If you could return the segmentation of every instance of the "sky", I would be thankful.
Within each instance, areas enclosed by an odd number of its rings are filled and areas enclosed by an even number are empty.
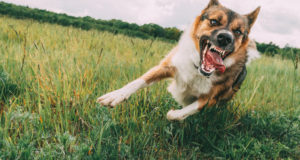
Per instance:
[[[209,0],[0,0],[5,2],[37,8],[52,11],[59,13],[65,13],[74,16],[89,16],[98,19],[103,19],[107,20],[112,19],[119,19],[124,21],[141,25],[147,23],[154,23],[166,27],[176,27],[183,30],[192,23],[195,17],[201,13],[201,10],[207,6]],[[267,43],[272,42],[282,47],[287,45],[300,48],[300,0],[219,0],[221,4],[241,14],[246,14],[251,12],[259,6],[261,6],[261,11],[255,24],[249,36],[259,42]]]

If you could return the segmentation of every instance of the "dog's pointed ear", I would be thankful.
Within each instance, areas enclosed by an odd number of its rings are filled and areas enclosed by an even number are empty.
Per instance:
[[[246,16],[248,19],[248,24],[250,28],[251,28],[256,20],[258,15],[260,11],[261,6],[260,8],[260,6],[258,7],[252,12],[246,15]]]
[[[213,7],[211,6],[216,6],[220,5],[219,1],[217,0],[210,0],[210,1],[207,7],[205,8]]]

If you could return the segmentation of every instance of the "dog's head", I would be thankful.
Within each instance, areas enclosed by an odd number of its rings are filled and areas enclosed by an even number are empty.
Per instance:
[[[248,37],[250,30],[254,23],[261,8],[259,7],[251,13],[246,15],[241,15],[223,6],[216,0],[210,0],[208,6],[202,11],[201,15],[197,17],[194,23],[191,35],[195,44],[197,50],[200,55],[200,59],[199,70],[203,75],[208,76],[212,74],[216,70],[222,73],[225,71],[226,67],[223,61],[232,54],[238,51],[242,47],[246,47],[248,43]]]

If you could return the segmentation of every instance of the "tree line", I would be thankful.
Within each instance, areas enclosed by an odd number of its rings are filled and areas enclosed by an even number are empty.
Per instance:
[[[71,26],[85,30],[96,29],[96,30],[105,31],[111,32],[117,34],[122,34],[133,37],[138,37],[144,39],[159,38],[171,41],[177,41],[181,35],[182,31],[174,27],[164,28],[156,24],[145,24],[140,26],[134,23],[129,23],[114,19],[112,20],[105,20],[95,19],[89,16],[83,17],[78,17],[70,16],[66,14],[61,14],[39,9],[33,9],[28,7],[20,6],[3,2],[0,2],[0,14],[9,16],[14,18],[21,19],[33,19],[38,21],[43,22],[53,23],[65,26]]]
[[[87,30],[94,29],[102,31],[107,31],[116,34],[122,34],[133,37],[138,37],[144,39],[150,39],[157,38],[162,40],[175,42],[179,40],[182,31],[174,27],[164,28],[156,24],[145,24],[140,26],[134,23],[129,23],[114,19],[110,20],[105,20],[95,19],[89,16],[83,17],[78,17],[70,16],[66,14],[61,14],[39,9],[33,9],[28,7],[20,6],[4,2],[0,2],[0,14],[9,16],[14,18],[21,19],[32,19],[36,20],[40,22],[44,22],[57,24],[65,26],[70,26]],[[300,51],[299,49],[287,46],[282,48],[271,42],[269,43],[257,43],[257,47],[260,52],[269,56],[273,56],[278,55],[284,58],[292,58],[296,56],[300,57]]]
[[[288,45],[284,46],[286,47],[281,48],[277,45],[272,42],[268,43],[260,43],[256,42],[257,48],[259,52],[268,56],[273,56],[271,57],[278,56],[279,56],[285,59],[291,59],[296,60],[296,59],[300,60],[300,50],[299,48],[295,48]]]

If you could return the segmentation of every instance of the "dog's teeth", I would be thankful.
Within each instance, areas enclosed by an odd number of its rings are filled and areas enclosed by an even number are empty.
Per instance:
[[[204,53],[203,54],[205,55],[207,51],[208,46],[206,45],[204,49]]]
[[[211,51],[217,52],[219,55],[224,56],[225,55],[225,51],[217,48],[215,45],[211,44],[211,45],[208,49]]]

